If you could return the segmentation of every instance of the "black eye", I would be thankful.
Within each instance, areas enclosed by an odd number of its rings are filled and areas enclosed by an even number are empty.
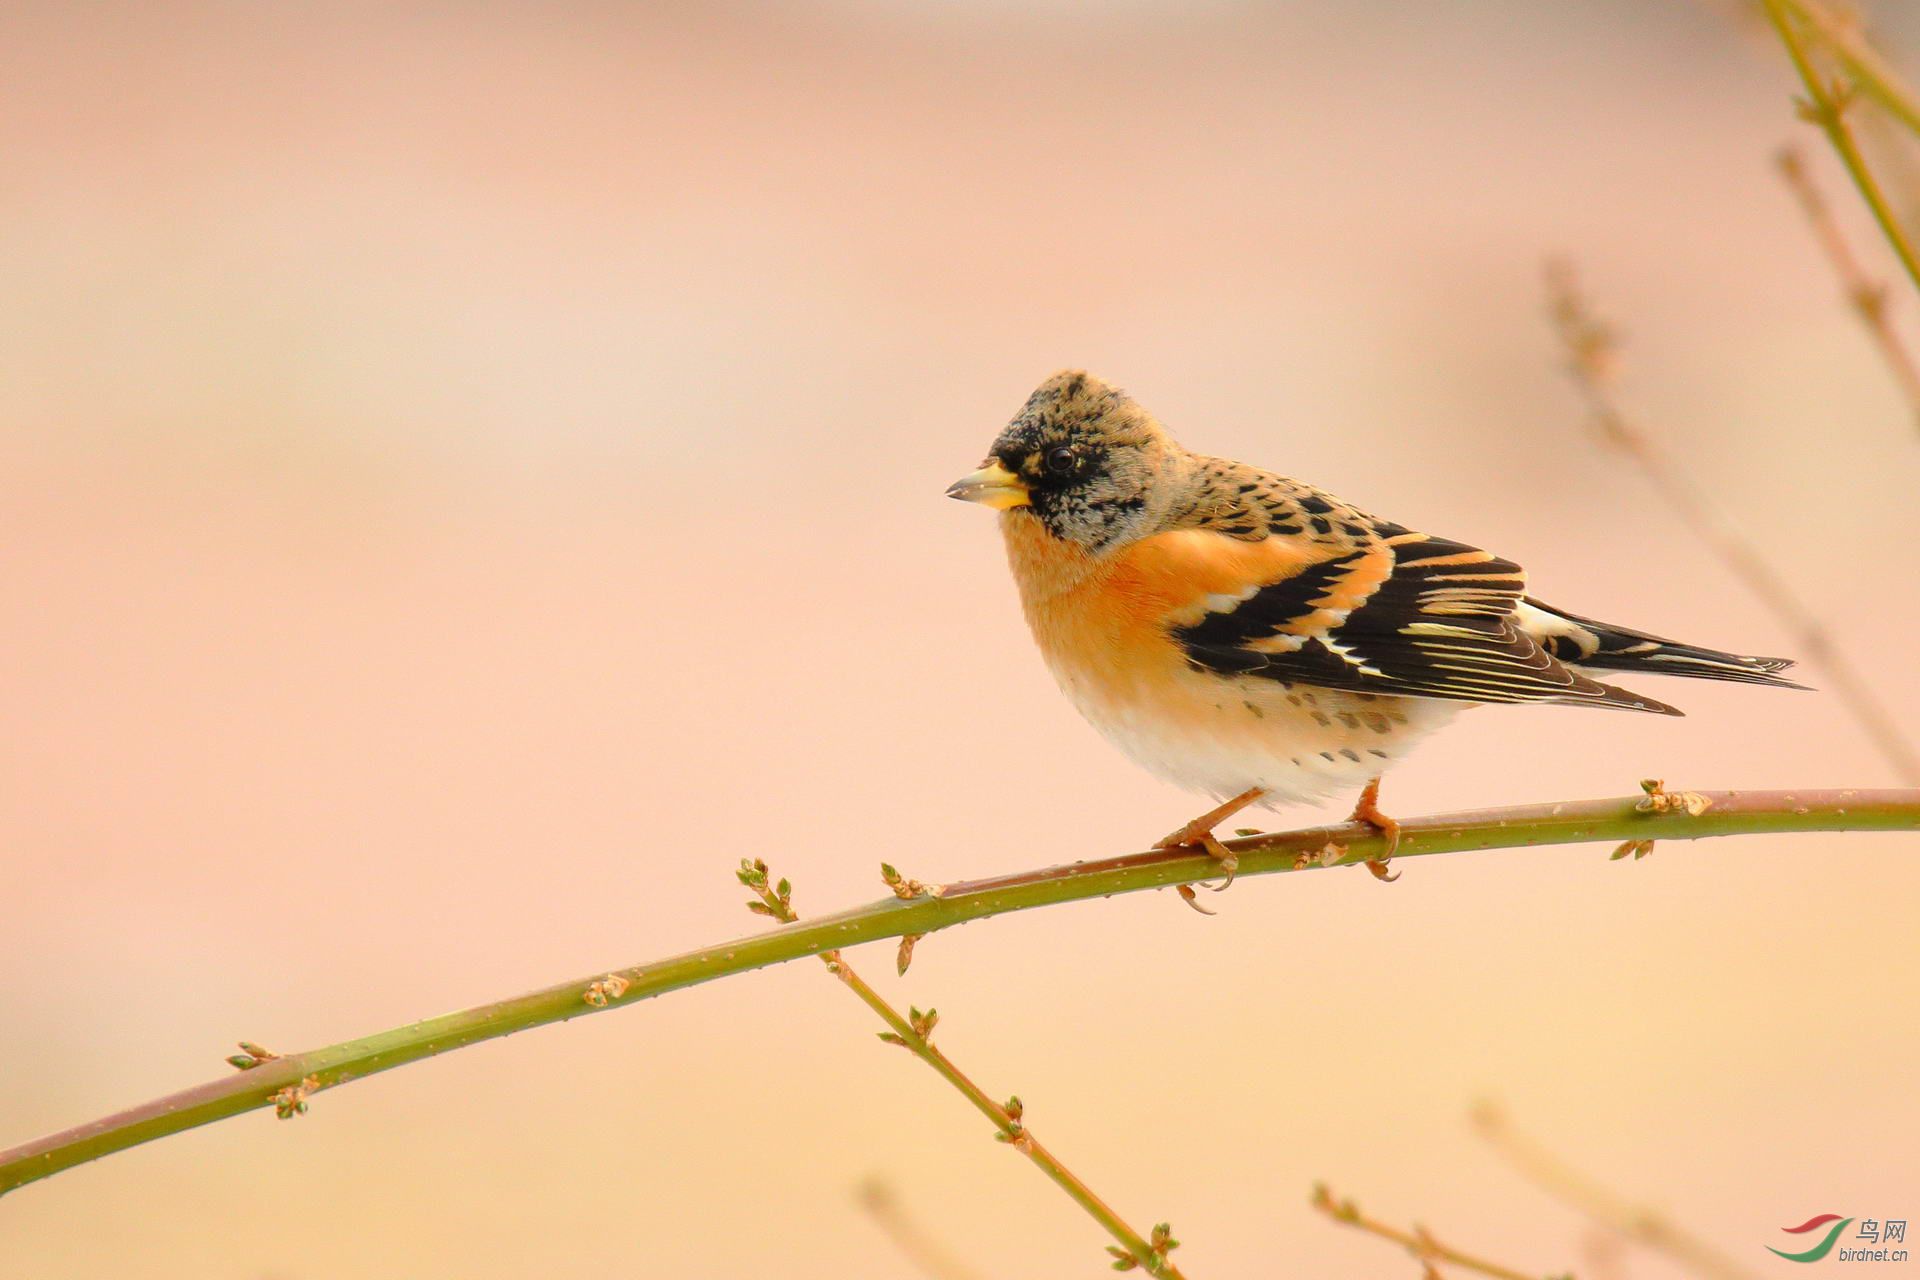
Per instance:
[[[1067,474],[1074,470],[1077,462],[1075,451],[1069,447],[1061,446],[1050,450],[1046,456],[1045,463],[1048,470],[1055,474]]]

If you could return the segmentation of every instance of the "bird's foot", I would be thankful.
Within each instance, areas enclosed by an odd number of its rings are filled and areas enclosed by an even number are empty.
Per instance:
[[[1374,877],[1384,882],[1390,882],[1398,878],[1398,873],[1388,871],[1389,861],[1398,847],[1401,830],[1400,824],[1378,808],[1379,781],[1376,777],[1363,791],[1351,816],[1352,821],[1371,827],[1382,836],[1384,843],[1381,853],[1364,864]]]
[[[1248,790],[1201,815],[1154,843],[1153,848],[1164,850],[1184,850],[1204,853],[1219,863],[1224,873],[1224,879],[1217,885],[1207,886],[1214,892],[1223,891],[1232,884],[1238,867],[1237,856],[1212,833],[1214,827],[1261,798],[1265,789],[1256,787]],[[1181,896],[1198,910],[1203,910],[1186,892]]]
[[[1170,837],[1165,841],[1156,843],[1154,848],[1172,851],[1203,853],[1214,859],[1224,874],[1218,884],[1204,884],[1211,892],[1223,892],[1234,882],[1238,867],[1238,858],[1208,830],[1177,842]],[[1182,885],[1182,898],[1204,914],[1213,914],[1200,906],[1191,896],[1191,887]]]
[[[1214,910],[1203,905],[1199,901],[1192,885],[1187,883],[1183,883],[1175,886],[1177,892],[1184,903],[1200,914],[1212,916],[1217,914]]]

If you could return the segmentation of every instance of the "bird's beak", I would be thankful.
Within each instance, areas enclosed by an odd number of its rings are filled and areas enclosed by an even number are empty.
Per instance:
[[[1029,504],[1029,492],[1026,485],[996,459],[980,469],[964,477],[945,490],[948,497],[983,504],[998,510],[1005,510]]]

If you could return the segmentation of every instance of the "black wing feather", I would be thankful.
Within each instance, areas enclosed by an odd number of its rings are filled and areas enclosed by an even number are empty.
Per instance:
[[[1329,590],[1374,549],[1368,548],[1317,563],[1172,633],[1194,664],[1209,670],[1361,692],[1491,703],[1548,701],[1619,707],[1678,715],[1674,708],[1573,672],[1517,626],[1513,612],[1525,594],[1524,574],[1516,564],[1464,544],[1396,530],[1385,541],[1395,554],[1392,570],[1366,599],[1332,626],[1315,629],[1302,624],[1324,607]]]
[[[1540,643],[1560,661],[1589,670],[1612,670],[1738,682],[1801,690],[1809,688],[1777,674],[1796,665],[1791,659],[1742,655],[1695,645],[1578,615],[1529,597],[1524,602],[1566,628],[1540,637]]]

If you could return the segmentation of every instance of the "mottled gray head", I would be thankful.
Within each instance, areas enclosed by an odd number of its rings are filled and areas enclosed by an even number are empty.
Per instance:
[[[950,487],[948,495],[1006,510],[1020,510],[1039,520],[1053,536],[1095,552],[1111,549],[1153,532],[1163,516],[1155,485],[1179,452],[1156,421],[1123,392],[1082,371],[1068,369],[1043,382],[992,445],[986,466]]]

